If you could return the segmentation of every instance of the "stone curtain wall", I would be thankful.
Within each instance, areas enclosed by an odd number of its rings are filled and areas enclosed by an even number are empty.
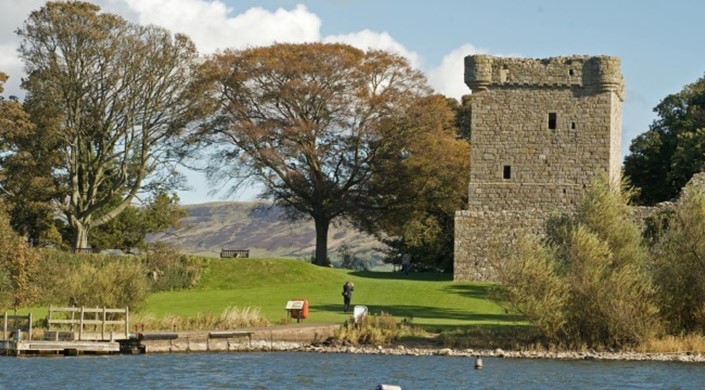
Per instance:
[[[619,58],[582,56],[539,59],[500,58],[482,55],[465,58],[465,82],[472,91],[471,163],[468,208],[456,213],[455,260],[455,280],[493,280],[494,268],[489,261],[490,252],[503,253],[510,251],[522,235],[540,233],[548,216],[557,211],[572,211],[591,179],[602,172],[608,172],[613,180],[617,180],[619,173],[619,144],[621,136],[621,109],[623,85]]]

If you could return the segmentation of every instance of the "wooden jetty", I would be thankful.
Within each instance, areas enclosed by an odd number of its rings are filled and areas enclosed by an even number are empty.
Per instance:
[[[140,343],[129,334],[129,309],[72,307],[58,307],[50,306],[47,321],[47,327],[41,339],[34,339],[32,324],[32,315],[12,315],[5,313],[3,323],[3,336],[0,342],[0,354],[15,356],[45,354],[56,354],[73,355],[85,353],[90,353],[94,354],[128,352],[133,351]]]

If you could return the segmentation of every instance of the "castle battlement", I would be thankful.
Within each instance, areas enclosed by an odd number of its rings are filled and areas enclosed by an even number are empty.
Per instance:
[[[465,57],[465,84],[475,93],[485,90],[490,87],[578,87],[595,89],[599,91],[615,91],[621,99],[623,95],[623,80],[620,68],[621,62],[619,58],[607,56],[576,56],[554,57],[546,59],[539,59],[496,57],[485,55],[474,55]]]

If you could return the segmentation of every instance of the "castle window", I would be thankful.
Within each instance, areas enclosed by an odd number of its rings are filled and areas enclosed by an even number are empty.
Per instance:
[[[548,128],[551,129],[556,129],[557,127],[557,114],[555,113],[549,113],[548,116]]]
[[[511,179],[511,166],[509,165],[505,165],[503,168],[503,178],[506,179]]]
[[[576,124],[575,122],[571,122],[571,129],[575,129],[576,128]]]
[[[574,70],[572,69],[569,70],[569,75],[572,76],[574,75]]]

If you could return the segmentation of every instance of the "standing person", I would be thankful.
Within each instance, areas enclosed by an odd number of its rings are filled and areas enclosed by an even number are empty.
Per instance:
[[[342,293],[344,300],[344,312],[348,312],[350,305],[352,292],[354,291],[354,284],[347,280],[343,286],[343,290]]]
[[[407,253],[405,253],[402,257],[401,266],[402,264],[402,272],[404,272],[404,274],[408,274],[410,272],[411,262],[411,256]]]

